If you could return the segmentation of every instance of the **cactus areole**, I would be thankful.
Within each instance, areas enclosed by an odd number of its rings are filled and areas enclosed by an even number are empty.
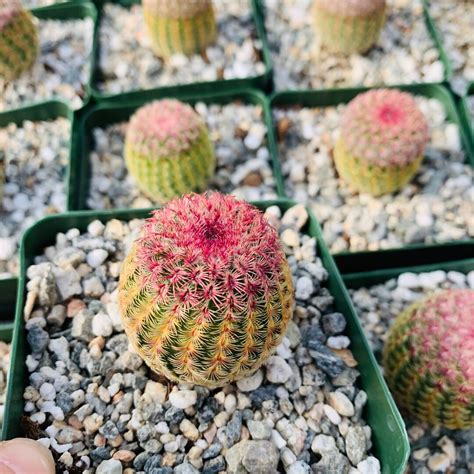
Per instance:
[[[156,211],[146,222],[140,238],[134,243],[121,272],[119,287],[120,310],[125,330],[133,346],[150,367],[171,380],[217,387],[251,374],[262,364],[282,339],[291,316],[293,299],[291,273],[276,231],[256,207],[220,193],[210,193],[202,195],[192,194],[170,202],[165,208]]]
[[[390,331],[384,352],[384,366],[387,379],[399,405],[415,417],[435,425],[440,425],[453,429],[474,428],[474,290],[466,289],[454,289],[439,292],[412,306],[396,319]]]

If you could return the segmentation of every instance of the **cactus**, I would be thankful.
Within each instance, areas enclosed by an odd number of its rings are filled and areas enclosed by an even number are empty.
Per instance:
[[[215,169],[215,156],[206,125],[192,107],[175,100],[160,100],[141,107],[132,117],[128,126],[125,141],[125,159],[128,170],[137,182],[140,189],[156,202],[166,202],[185,193],[204,190]]]
[[[393,89],[382,89],[365,92],[359,95],[349,103],[343,114],[341,122],[341,134],[334,150],[334,161],[339,175],[357,191],[370,193],[377,196],[399,190],[411,180],[418,170],[423,159],[425,147],[429,140],[429,131],[427,121],[410,94]]]
[[[474,426],[474,290],[464,289],[455,289],[439,292],[413,305],[396,319],[389,333],[384,352],[384,364],[386,377],[399,406],[417,418],[435,425],[440,425],[453,429],[462,429]]]
[[[4,151],[0,149],[0,210],[2,207],[3,193],[4,189],[4,185],[6,178],[6,155]]]
[[[217,34],[217,29],[212,0],[143,0],[144,19],[152,44],[152,49],[158,56],[166,58],[176,53],[191,55],[197,53],[203,53],[206,47],[215,41]]]
[[[31,68],[36,59],[38,52],[38,33],[31,14],[27,10],[23,9],[19,0],[0,0],[0,77],[2,77],[7,81],[13,80],[25,71]]]
[[[363,53],[370,49],[377,41],[385,21],[386,0],[315,0],[314,7],[314,21],[321,41],[331,52],[347,54]]]
[[[201,195],[193,194],[174,200],[146,221],[140,238],[135,241],[122,269],[119,284],[119,304],[123,324],[130,341],[138,353],[153,370],[164,375],[170,380],[217,387],[249,375],[256,371],[282,339],[291,317],[293,293],[291,272],[276,232],[257,208],[233,197],[214,192]]]

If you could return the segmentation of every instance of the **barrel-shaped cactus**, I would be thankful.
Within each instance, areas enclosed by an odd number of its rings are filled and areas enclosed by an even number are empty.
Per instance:
[[[386,0],[315,0],[314,7],[314,22],[321,41],[330,51],[346,54],[357,53],[363,53],[370,49],[377,41],[385,21]]]
[[[394,89],[380,89],[366,92],[359,95],[351,101],[344,111],[341,121],[340,137],[335,146],[334,157],[336,168],[340,176],[357,191],[369,193],[376,196],[393,192],[402,188],[415,176],[422,162],[425,148],[429,140],[429,128],[425,117],[410,94]]]
[[[399,406],[417,418],[435,425],[440,425],[453,429],[462,429],[474,426],[474,290],[464,289],[455,289],[439,292],[413,305],[396,319],[389,333],[384,352],[384,364],[386,377]]]
[[[119,302],[123,325],[131,343],[147,364],[155,371],[164,375],[171,380],[217,387],[251,374],[262,364],[282,339],[291,316],[293,297],[291,273],[276,231],[257,208],[233,197],[214,192],[202,195],[192,194],[173,201],[163,208],[154,212],[152,217],[146,221],[140,238],[135,241],[122,269],[119,285]]]
[[[7,81],[10,81],[16,78],[25,71],[31,68],[36,59],[38,52],[38,33],[32,16],[27,10],[23,9],[19,0],[0,0],[0,77]]]
[[[145,22],[155,55],[166,58],[178,53],[189,55],[204,52],[206,47],[215,41],[217,34],[217,29],[212,0],[143,0],[143,6]]]
[[[205,190],[209,179],[214,173],[216,161],[212,143],[205,123],[192,107],[175,100],[163,100],[153,102],[140,108],[131,118],[127,129],[125,141],[125,160],[129,173],[133,176],[141,190],[155,202],[163,203],[188,192]]]

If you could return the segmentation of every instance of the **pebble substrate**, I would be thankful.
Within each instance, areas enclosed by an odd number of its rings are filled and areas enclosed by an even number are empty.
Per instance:
[[[24,7],[29,9],[41,7],[64,3],[69,1],[71,0],[22,0],[22,4]]]
[[[278,90],[297,89],[320,89],[407,83],[434,82],[442,82],[444,75],[444,68],[435,44],[425,24],[421,0],[387,0],[388,10],[387,20],[378,42],[366,55],[353,54],[349,56],[335,55],[321,46],[313,24],[312,0],[299,0],[295,2],[284,0],[264,0],[266,7],[266,27],[270,48],[274,62],[275,85]]]
[[[10,353],[11,345],[3,341],[0,341],[0,431],[3,423],[4,413],[4,408],[6,393],[6,386],[9,368],[10,362]]]
[[[443,106],[438,100],[418,96],[416,100],[428,120],[431,131],[431,141],[427,149],[421,169],[411,183],[399,192],[376,198],[368,194],[354,194],[337,175],[332,158],[333,145],[338,137],[340,117],[346,105],[342,104],[336,107],[273,109],[280,137],[279,141],[283,175],[287,194],[299,202],[306,202],[311,206],[323,228],[325,240],[332,252],[375,250],[398,247],[408,244],[439,242],[472,238],[474,234],[474,173],[471,167],[464,163],[465,157],[461,144],[459,128],[456,124],[448,122]]]
[[[181,54],[175,54],[168,61],[163,61],[153,54],[149,38],[143,24],[143,13],[141,5],[133,5],[130,9],[108,3],[104,5],[103,16],[99,31],[100,51],[99,64],[101,80],[98,86],[101,91],[108,93],[114,93],[196,82],[205,82],[223,79],[239,79],[258,76],[265,73],[265,66],[262,60],[262,45],[257,33],[249,0],[219,1],[214,3],[219,32],[216,43],[206,48],[207,59],[198,54],[188,57]]]
[[[24,121],[20,127],[14,124],[0,130],[0,147],[6,152],[6,179],[3,199],[0,208],[0,279],[19,274],[17,251],[22,234],[27,228],[46,215],[66,211],[66,172],[69,156],[70,122],[63,117],[50,121]]]
[[[167,474],[237,472],[304,474],[310,472],[310,465],[318,472],[347,472],[352,464],[361,473],[380,473],[379,461],[371,455],[371,431],[361,417],[368,395],[357,387],[357,363],[350,350],[350,339],[344,335],[346,320],[342,314],[334,311],[333,299],[325,285],[327,272],[316,252],[316,241],[300,233],[307,220],[307,213],[301,204],[281,215],[279,208],[271,207],[266,212],[267,217],[279,230],[294,277],[297,305],[286,337],[265,366],[250,377],[212,391],[199,386],[175,385],[150,372],[137,354],[133,352],[122,329],[117,302],[117,286],[121,263],[134,237],[138,236],[143,220],[101,222],[93,221],[82,235],[76,228],[57,235],[55,245],[47,248],[27,270],[28,279],[25,312],[27,336],[31,351],[26,360],[30,381],[24,392],[26,413],[40,432],[40,441],[50,447],[59,460],[60,471],[75,466],[85,472],[120,474],[129,465],[138,472]]]
[[[13,81],[7,82],[0,77],[0,111],[15,108],[29,104],[47,100],[58,99],[66,101],[72,108],[77,109],[82,106],[85,93],[85,88],[89,80],[94,26],[91,18],[74,20],[37,20],[39,29],[40,49],[37,59],[32,69]]]
[[[402,274],[396,279],[391,279],[381,284],[349,291],[370,344],[378,360],[381,361],[381,355],[388,330],[395,318],[399,314],[413,302],[439,289],[460,288],[474,288],[474,270],[466,274],[455,271],[446,272],[440,270],[426,273],[408,273]],[[474,472],[474,454],[472,450],[474,443],[474,429],[466,430],[450,430],[431,427],[425,424],[417,423],[405,418],[411,445],[410,472],[421,474],[432,472],[454,472],[458,474],[466,474]]]
[[[197,103],[195,109],[206,122],[213,142],[217,160],[216,174],[210,183],[210,187],[226,193],[232,193],[243,199],[251,201],[276,198],[275,180],[273,175],[271,159],[266,140],[267,130],[263,120],[263,111],[261,106],[232,103],[225,105]],[[151,200],[140,192],[132,178],[128,174],[124,161],[123,152],[126,123],[93,129],[94,147],[89,157],[92,169],[91,182],[87,203],[90,208],[100,209],[111,208],[141,208],[153,206]]]

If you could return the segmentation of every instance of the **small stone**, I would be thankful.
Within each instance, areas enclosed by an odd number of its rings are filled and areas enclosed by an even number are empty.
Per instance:
[[[193,466],[192,464],[186,462],[182,464],[175,467],[173,472],[175,473],[173,474],[199,474],[200,471]]]
[[[281,220],[282,225],[291,227],[297,230],[301,230],[306,223],[308,219],[308,213],[304,205],[299,204],[292,207],[287,211],[286,211]]]
[[[340,313],[332,313],[322,316],[322,325],[325,333],[329,336],[331,336],[342,333],[345,329],[346,325],[346,320],[344,316]]]
[[[347,396],[340,392],[332,392],[327,395],[329,404],[337,411],[340,415],[349,417],[353,416],[355,411],[352,403]]]
[[[107,314],[103,312],[99,312],[93,317],[92,324],[92,332],[95,336],[99,336],[108,337],[112,335],[113,331],[113,327],[112,322],[110,318]]]
[[[174,407],[180,409],[186,409],[196,404],[197,398],[197,393],[193,390],[182,390],[180,391],[172,391],[169,395],[169,400]]]
[[[342,454],[336,450],[332,451],[323,453],[320,461],[313,466],[313,472],[320,472],[330,474],[349,474],[350,464],[347,458]]]
[[[144,393],[150,395],[151,399],[156,403],[160,404],[164,404],[166,400],[167,392],[167,387],[160,383],[152,381],[153,380],[148,380],[145,387]]]
[[[360,473],[363,474],[380,474],[381,470],[380,468],[380,464],[379,460],[374,457],[370,456],[364,460],[357,464],[357,468]]]
[[[346,437],[345,441],[346,453],[349,459],[353,465],[357,465],[360,461],[361,462],[367,450],[366,441],[364,430],[361,426],[357,426],[353,427],[349,427]]]
[[[181,422],[179,426],[180,430],[186,438],[191,440],[192,441],[196,441],[199,437],[199,432],[195,425],[192,422],[185,418]]]
[[[330,436],[321,434],[315,436],[311,446],[311,449],[314,453],[319,454],[330,452],[337,449],[336,446],[336,442],[334,438]]]
[[[49,343],[49,337],[48,333],[38,326],[34,324],[29,330],[27,334],[27,340],[31,348],[32,353],[41,354],[47,347]]]
[[[246,423],[251,436],[254,440],[266,440],[270,439],[271,435],[271,427],[265,423],[260,421],[250,420]]]
[[[281,233],[280,238],[282,242],[286,245],[290,247],[297,247],[300,245],[300,241],[299,234],[294,230],[290,228],[288,228]]]
[[[279,454],[274,444],[269,441],[265,441],[249,441],[242,458],[242,463],[247,471],[256,474],[266,474],[276,472],[279,459]]]
[[[56,391],[53,385],[49,383],[45,383],[41,385],[40,390],[40,394],[44,401],[45,400],[54,400],[56,397]]]
[[[255,390],[259,388],[263,380],[263,372],[260,368],[252,375],[239,380],[236,382],[238,389],[242,392],[250,392]]]
[[[133,451],[127,450],[120,450],[116,452],[115,452],[113,456],[113,460],[114,459],[127,463],[131,462],[135,457],[136,455]]]
[[[115,459],[109,459],[111,460],[102,461],[97,468],[96,473],[99,474],[122,474],[123,470],[122,465],[120,461]]]
[[[297,279],[296,286],[296,290],[295,295],[297,299],[305,301],[308,300],[314,291],[314,286],[312,281],[308,276],[303,276]]]
[[[296,461],[296,462],[292,464],[287,468],[286,473],[287,474],[309,474],[312,472],[310,466],[306,463],[303,461]]]
[[[268,358],[266,365],[266,377],[269,382],[274,383],[283,384],[290,378],[293,373],[291,368],[287,362],[281,357],[276,355]]]
[[[219,456],[212,459],[208,460],[204,463],[203,470],[202,472],[206,474],[216,474],[222,471],[224,471],[226,466],[225,461],[223,456]]]
[[[108,252],[106,250],[102,249],[94,249],[87,254],[87,259],[86,259],[89,266],[93,268],[96,268],[103,264],[106,260],[108,256]]]
[[[448,469],[451,464],[449,457],[446,453],[435,453],[429,457],[427,464],[430,469],[434,472],[440,472],[438,471],[444,472]]]
[[[72,337],[88,342],[92,340],[94,336],[92,332],[92,323],[93,317],[88,310],[83,310],[74,316],[73,320],[71,333]]]
[[[98,277],[94,276],[83,282],[84,289],[84,293],[86,296],[95,297],[100,297],[105,291],[105,289],[101,281]]]

